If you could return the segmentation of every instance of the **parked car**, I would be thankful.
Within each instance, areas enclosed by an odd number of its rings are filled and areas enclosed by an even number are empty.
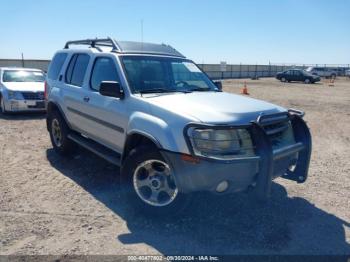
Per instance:
[[[345,76],[349,77],[350,79],[350,69],[349,69],[345,71]]]
[[[7,67],[0,67],[0,105],[2,113],[21,111],[41,111],[45,110],[44,93],[44,86],[45,76],[44,72],[38,69],[21,68]]]
[[[303,82],[307,84],[314,83],[320,81],[320,77],[318,76],[313,75],[303,70],[297,69],[290,69],[292,70],[288,70],[281,72],[277,73],[276,78],[277,79],[283,82],[287,82],[296,81]]]
[[[193,191],[207,191],[219,194],[232,193],[254,188],[258,199],[266,200],[270,193],[272,179],[280,177],[302,183],[307,179],[311,150],[311,138],[309,130],[302,118],[304,113],[293,109],[288,110],[276,105],[247,97],[223,92],[195,64],[173,48],[167,45],[117,41],[108,39],[79,40],[67,42],[64,49],[57,52],[54,56],[48,70],[46,87],[47,111],[47,127],[54,150],[59,154],[68,155],[77,143],[121,168],[121,177],[125,185],[128,196],[125,200],[149,214],[161,214],[170,215],[177,210],[181,210]],[[90,46],[85,49],[70,48],[74,44]]]
[[[322,67],[308,67],[306,70],[308,73],[322,77],[331,78],[329,77],[336,78],[337,75],[337,71],[336,70],[332,68]]]

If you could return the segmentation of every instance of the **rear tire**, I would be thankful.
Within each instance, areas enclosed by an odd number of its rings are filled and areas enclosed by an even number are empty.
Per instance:
[[[68,136],[70,130],[65,121],[61,115],[58,111],[53,111],[48,117],[48,122],[50,137],[54,150],[59,154],[65,156],[65,155],[69,155],[72,151],[73,150],[74,142],[69,139]]]
[[[175,180],[172,168],[168,164],[164,159],[156,147],[150,146],[142,146],[132,150],[125,160],[121,170],[122,180],[124,185],[126,201],[130,203],[132,208],[137,212],[141,211],[146,216],[150,216],[154,217],[157,215],[164,217],[172,217],[178,215],[186,208],[190,201],[190,195],[181,193],[175,184]]]

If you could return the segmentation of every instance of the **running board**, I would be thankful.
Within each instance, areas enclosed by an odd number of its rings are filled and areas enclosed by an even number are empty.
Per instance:
[[[121,155],[112,150],[102,145],[97,143],[90,139],[84,137],[78,134],[71,133],[67,137],[79,145],[92,152],[109,162],[114,165],[120,166],[121,164]]]

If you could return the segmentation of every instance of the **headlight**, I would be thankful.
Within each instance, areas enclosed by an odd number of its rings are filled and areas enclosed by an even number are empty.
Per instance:
[[[24,99],[22,93],[18,91],[8,91],[8,97],[9,99],[22,100]]]
[[[188,131],[188,135],[190,139],[194,153],[199,156],[203,156],[220,159],[231,159],[239,157],[245,157],[254,156],[254,151],[251,138],[249,132],[245,129],[204,129],[190,128]]]

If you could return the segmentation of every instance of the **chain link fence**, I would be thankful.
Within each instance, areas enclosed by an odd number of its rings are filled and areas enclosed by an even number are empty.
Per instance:
[[[336,71],[338,76],[345,76],[345,70],[350,69],[350,64],[280,64],[258,65],[236,64],[225,65],[225,70],[223,70],[222,65],[218,64],[197,64],[210,78],[215,79],[245,78],[273,77],[279,72],[290,69],[306,69],[309,67],[317,67],[328,68]]]
[[[226,70],[223,70],[222,64],[197,64],[210,78],[215,79],[245,78],[273,77],[279,72],[289,69],[295,68],[300,69],[305,69],[311,66],[314,67],[330,68],[336,71],[338,76],[342,76],[345,74],[345,70],[350,69],[350,64],[282,64],[274,63],[267,65],[260,65],[238,64],[228,64],[224,66]],[[51,60],[35,60],[7,59],[0,59],[0,67],[22,67],[37,68],[46,71]]]

